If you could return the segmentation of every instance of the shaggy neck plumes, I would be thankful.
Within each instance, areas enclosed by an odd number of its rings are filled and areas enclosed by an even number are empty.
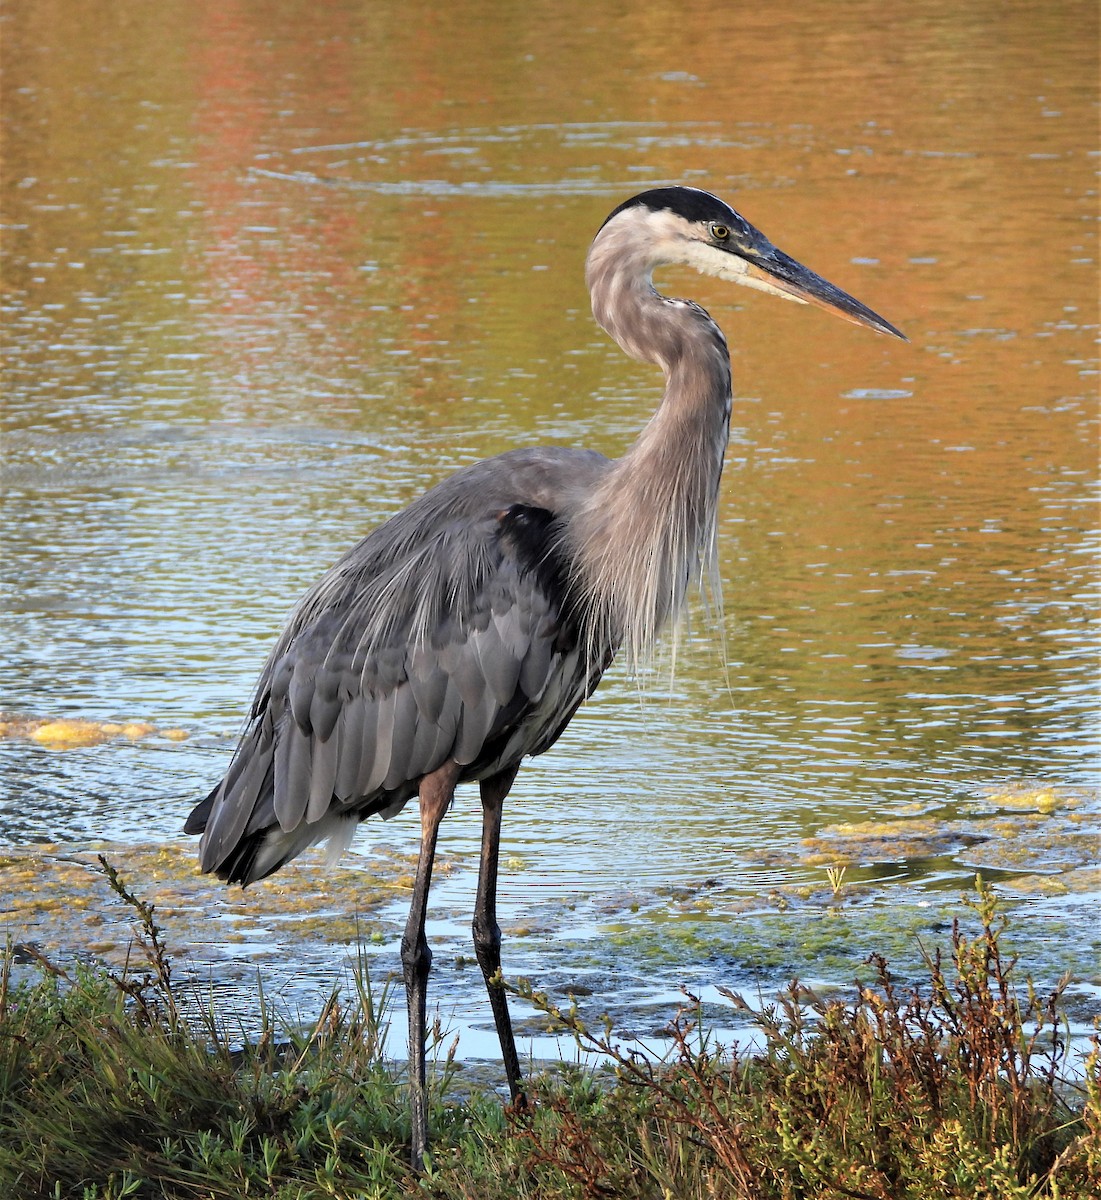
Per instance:
[[[729,426],[731,387],[729,356],[723,334],[705,311],[694,304],[659,296],[650,282],[651,263],[635,263],[621,245],[602,255],[600,237],[591,252],[587,271],[596,319],[630,356],[661,365],[667,380],[661,404],[632,447],[615,464],[570,523],[571,549],[596,620],[591,630],[594,651],[623,645],[631,669],[646,661],[664,625],[680,611],[690,580],[702,571],[718,599],[714,549],[717,496]]]

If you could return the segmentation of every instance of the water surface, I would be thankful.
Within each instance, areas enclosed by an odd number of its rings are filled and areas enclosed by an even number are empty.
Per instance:
[[[41,0],[5,11],[4,410],[3,708],[22,720],[146,721],[187,740],[152,734],[63,751],[18,733],[1,741],[0,839],[15,857],[45,843],[79,857],[99,838],[125,868],[128,846],[183,848],[182,819],[224,768],[259,666],[295,599],[358,536],[457,467],[518,445],[581,444],[620,454],[654,407],[661,381],[623,356],[592,322],[580,269],[589,240],[611,207],[647,185],[685,181],[723,194],[781,247],[885,314],[911,337],[905,346],[810,311],[681,272],[661,282],[708,305],[732,344],[736,401],[719,528],[726,610],[718,627],[702,611],[645,688],[615,671],[553,752],[523,772],[506,812],[502,897],[507,969],[555,986],[588,979],[598,1006],[667,1005],[679,982],[771,987],[798,973],[841,984],[879,939],[913,963],[917,936],[936,934],[977,867],[1005,886],[1036,968],[1052,978],[1069,966],[1088,1004],[1098,985],[1096,566],[1097,364],[1096,11],[1076,2],[1040,12],[994,5],[782,5],[762,14],[703,5],[602,11],[589,5],[385,6],[371,3],[159,5]],[[193,973],[242,977],[262,962],[270,985],[302,1003],[340,974],[343,951],[312,926],[308,937],[247,930],[228,948],[207,910],[179,933]],[[476,973],[464,968],[479,806],[473,793],[457,802],[442,841],[455,866],[435,890],[436,998],[480,1015]],[[415,849],[415,813],[361,830],[358,851]],[[398,885],[391,906],[371,912],[381,970],[391,967],[406,895]],[[64,941],[45,916],[13,905],[6,925],[16,940]],[[846,860],[849,895],[834,937],[817,936],[835,915],[823,863]],[[323,897],[319,911],[351,908],[354,888]],[[867,823],[910,822],[879,840]],[[89,873],[91,907],[110,903]]]

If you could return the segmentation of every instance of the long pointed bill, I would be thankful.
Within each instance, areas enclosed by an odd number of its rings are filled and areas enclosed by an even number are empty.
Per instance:
[[[753,287],[800,302],[812,304],[838,315],[852,322],[907,341],[903,333],[868,307],[773,246],[762,237],[759,241],[740,248],[739,253],[747,267],[742,281]]]

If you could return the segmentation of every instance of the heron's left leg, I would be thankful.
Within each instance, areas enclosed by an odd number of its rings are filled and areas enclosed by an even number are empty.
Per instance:
[[[504,800],[510,789],[516,774],[515,767],[481,782],[480,786],[483,809],[483,827],[479,876],[473,924],[473,938],[477,958],[485,979],[501,1047],[506,1076],[513,1100],[517,1105],[525,1103],[518,1057],[504,988],[500,973],[500,954],[501,934],[496,915],[496,899],[501,821]]]
[[[425,934],[427,902],[439,824],[450,806],[461,767],[453,761],[421,779],[419,794],[422,831],[417,870],[409,916],[401,944],[401,955],[408,1007],[410,1098],[412,1133],[412,1160],[415,1168],[420,1169],[427,1146],[427,1106],[425,1053],[427,984],[432,958]]]

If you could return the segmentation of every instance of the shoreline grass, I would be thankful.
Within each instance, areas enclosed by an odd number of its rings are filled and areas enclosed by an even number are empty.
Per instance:
[[[433,1150],[420,1177],[408,1169],[408,1120],[402,1072],[381,1055],[390,996],[374,992],[363,964],[348,995],[333,994],[310,1029],[291,1028],[262,1000],[258,1037],[242,1040],[229,1014],[185,1006],[152,907],[133,894],[105,860],[107,880],[136,914],[140,962],[124,971],[61,967],[39,956],[36,979],[14,984],[12,947],[0,963],[0,1195],[16,1200],[55,1196],[92,1200],[272,1197],[279,1199],[390,1197],[672,1200],[935,1200],[939,1198],[1087,1200],[1101,1194],[1101,1059],[1096,1038],[1083,1070],[1072,1077],[1059,985],[1040,995],[1001,950],[1005,922],[993,893],[981,884],[967,904],[978,917],[979,933],[967,938],[956,923],[949,947],[926,954],[926,979],[917,987],[897,985],[884,958],[869,956],[867,978],[846,1002],[824,1002],[796,982],[772,1004],[751,1011],[733,992],[724,994],[758,1029],[764,1048],[751,1055],[717,1045],[698,1021],[698,1005],[690,995],[670,1028],[669,1052],[660,1056],[618,1044],[612,1027],[595,1030],[524,983],[511,989],[607,1065],[562,1068],[533,1079],[528,1109],[502,1108],[493,1092],[476,1090],[459,1100],[452,1085],[456,1065],[439,1040],[430,1097]]]

